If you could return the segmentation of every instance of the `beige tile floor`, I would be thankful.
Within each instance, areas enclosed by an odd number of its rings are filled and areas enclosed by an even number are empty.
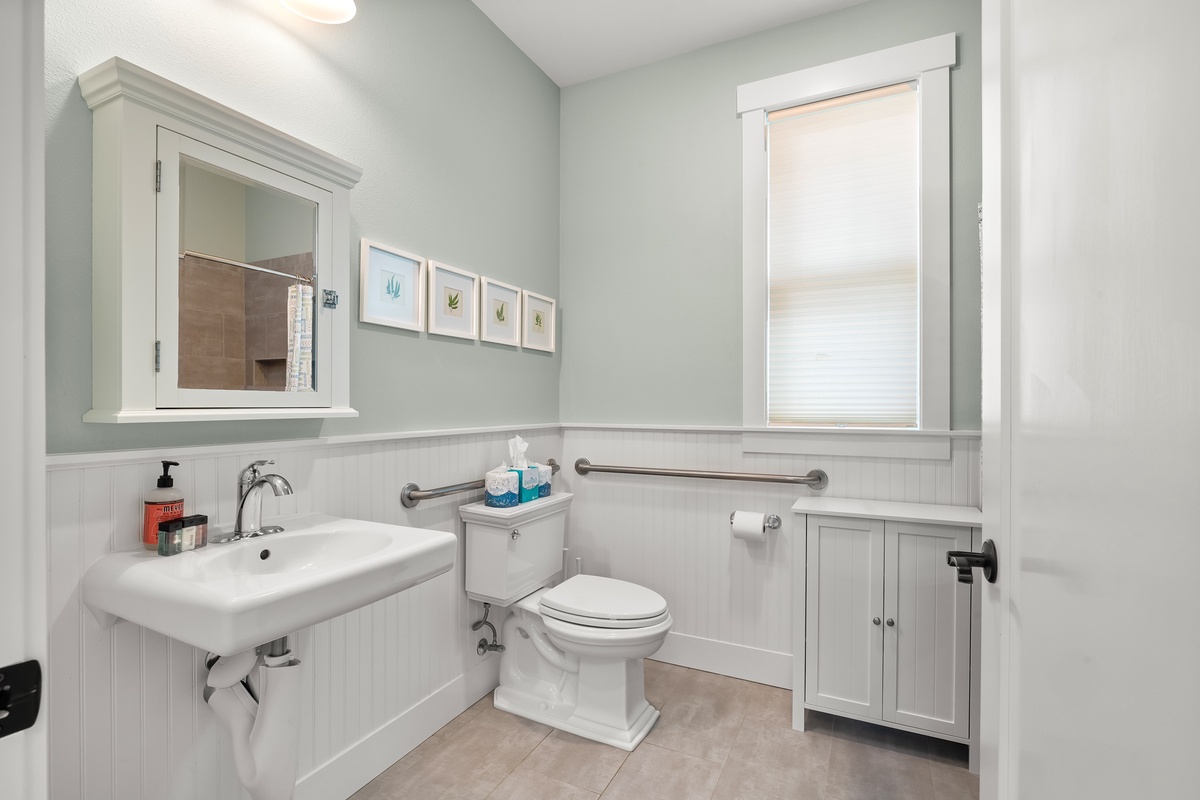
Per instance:
[[[510,800],[678,800],[978,800],[978,780],[967,771],[965,746],[811,712],[804,734],[791,730],[791,692],[780,689],[649,660],[645,661],[647,698],[662,714],[645,741],[630,754],[494,709],[489,694],[354,795],[351,800],[432,800],[436,798]]]

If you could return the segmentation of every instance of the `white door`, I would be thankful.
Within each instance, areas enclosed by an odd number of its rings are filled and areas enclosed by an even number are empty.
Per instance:
[[[4,310],[0,317],[0,437],[4,457],[0,457],[0,645],[0,673],[9,665],[37,659],[46,674],[44,474],[44,294],[43,33],[41,0],[0,3],[0,109],[0,210],[0,238],[4,251],[0,263],[0,284],[4,289]],[[35,726],[0,738],[0,796],[35,800],[46,797],[46,705],[43,699]],[[1,734],[6,719],[0,719]]]
[[[1200,431],[1200,200],[1200,91],[1199,4],[1191,0],[984,0],[984,535],[998,542],[1000,581],[983,589],[982,798],[1196,798],[1194,766],[1200,744]]]
[[[882,719],[882,640],[884,548],[884,522],[875,520],[808,515],[807,520],[807,570],[806,637],[805,700],[808,704],[868,719]]]
[[[969,711],[971,596],[970,586],[958,582],[956,571],[947,567],[946,552],[971,550],[971,528],[900,521],[888,521],[885,526],[884,571],[883,687],[883,720],[962,738],[969,736]]]

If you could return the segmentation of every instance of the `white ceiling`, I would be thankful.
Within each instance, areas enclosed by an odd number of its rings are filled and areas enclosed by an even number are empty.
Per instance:
[[[649,63],[855,4],[865,0],[472,0],[479,8],[559,86],[567,86]]]

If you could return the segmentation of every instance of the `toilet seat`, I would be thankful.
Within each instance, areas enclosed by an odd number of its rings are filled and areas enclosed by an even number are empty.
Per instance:
[[[655,627],[670,618],[665,599],[653,590],[629,582],[592,575],[578,575],[542,593],[537,604],[539,614],[562,622],[594,628],[625,629]]]

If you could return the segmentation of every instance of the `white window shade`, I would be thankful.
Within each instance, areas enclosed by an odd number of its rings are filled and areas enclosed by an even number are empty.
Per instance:
[[[770,425],[916,426],[919,418],[920,374],[920,139],[918,95],[914,84],[902,84],[773,112],[768,117],[768,261],[767,416]]]

